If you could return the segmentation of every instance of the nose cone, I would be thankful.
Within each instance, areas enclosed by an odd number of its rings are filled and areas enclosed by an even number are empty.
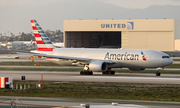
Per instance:
[[[173,62],[173,61],[170,57],[169,64],[170,66]]]
[[[173,62],[173,61],[170,57],[171,61],[171,65]]]
[[[170,57],[169,59],[164,59],[162,62],[163,65],[166,66],[170,65],[174,62],[173,61]]]

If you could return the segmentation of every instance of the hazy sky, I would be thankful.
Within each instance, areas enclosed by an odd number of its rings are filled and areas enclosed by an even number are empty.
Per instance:
[[[176,5],[180,6],[180,0],[85,0],[88,1],[99,1],[107,3],[109,3],[120,6],[127,8],[132,8],[134,9],[141,8],[143,9],[149,7],[151,5]],[[71,1],[71,2],[82,1],[86,1],[84,0],[0,0],[0,6],[11,6],[15,5],[24,6],[28,8],[28,7],[41,6],[45,6],[49,4],[50,3],[57,3]]]
[[[151,5],[177,5],[179,6],[180,4],[180,0],[100,0],[107,3],[111,3],[115,5],[121,6],[127,8],[136,8],[134,9],[139,8],[146,8],[150,6]]]
[[[124,19],[131,18],[138,19],[153,18],[151,19],[168,18],[172,19],[176,18],[180,19],[180,15],[178,11],[180,9],[176,6],[180,6],[180,0],[0,0],[0,15],[1,13],[0,22],[0,33],[4,34],[8,32],[7,31],[11,32],[15,34],[19,34],[19,32],[23,32],[28,33],[32,31],[32,29],[30,23],[30,19],[36,19],[40,25],[41,25],[44,30],[50,29],[51,30],[57,30],[59,29],[63,31],[63,21],[68,19],[75,20],[82,19],[86,20],[99,19],[113,19],[111,18],[120,19]],[[152,5],[177,5],[175,6],[157,6],[161,8],[154,9],[156,6],[144,9]],[[136,13],[138,14],[138,18],[136,18]],[[172,9],[168,8],[171,7]],[[155,11],[158,10],[157,12]]]

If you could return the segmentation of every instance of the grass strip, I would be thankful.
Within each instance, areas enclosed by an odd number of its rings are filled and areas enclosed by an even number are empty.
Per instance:
[[[180,61],[180,59],[173,59],[173,61]]]
[[[164,68],[180,68],[180,64],[172,64],[166,67]]]
[[[173,84],[150,84],[130,83],[109,83],[111,82],[105,83],[99,83],[91,82],[93,83],[83,82],[71,82],[67,83],[59,82],[44,82],[43,85],[43,89],[36,88],[36,84],[40,83],[41,82],[31,81],[14,81],[14,89],[16,84],[20,85],[20,84],[24,85],[24,84],[32,86],[31,87],[31,88],[26,90],[6,89],[0,89],[0,92],[1,96],[20,96],[41,97],[51,97],[72,98],[81,98],[102,99],[112,99],[133,100],[137,100],[158,101],[173,101],[180,102],[180,85],[176,84],[172,85]]]

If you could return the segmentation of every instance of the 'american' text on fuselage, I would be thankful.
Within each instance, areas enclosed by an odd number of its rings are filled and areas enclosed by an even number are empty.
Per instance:
[[[113,60],[139,60],[139,55],[137,54],[128,54],[127,52],[124,54],[109,54],[109,52],[106,53],[108,54],[106,54],[104,59]]]

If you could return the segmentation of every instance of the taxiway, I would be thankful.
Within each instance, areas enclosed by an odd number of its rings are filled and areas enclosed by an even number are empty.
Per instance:
[[[150,108],[148,107],[155,108],[170,108],[168,107],[175,108],[179,108],[180,103],[178,102],[170,102],[152,101],[145,101],[127,100],[123,100],[105,99],[81,99],[63,98],[50,98],[32,97],[25,97],[7,96],[0,96],[0,103],[3,105],[9,105],[11,100],[17,100],[15,101],[18,106],[20,105],[23,106],[30,106],[47,107],[58,107],[58,108],[63,106],[77,108],[83,108],[85,107],[80,107],[80,104],[83,103],[88,104],[93,108]],[[117,106],[112,106],[111,104],[112,102],[116,102],[119,103],[119,107]]]

